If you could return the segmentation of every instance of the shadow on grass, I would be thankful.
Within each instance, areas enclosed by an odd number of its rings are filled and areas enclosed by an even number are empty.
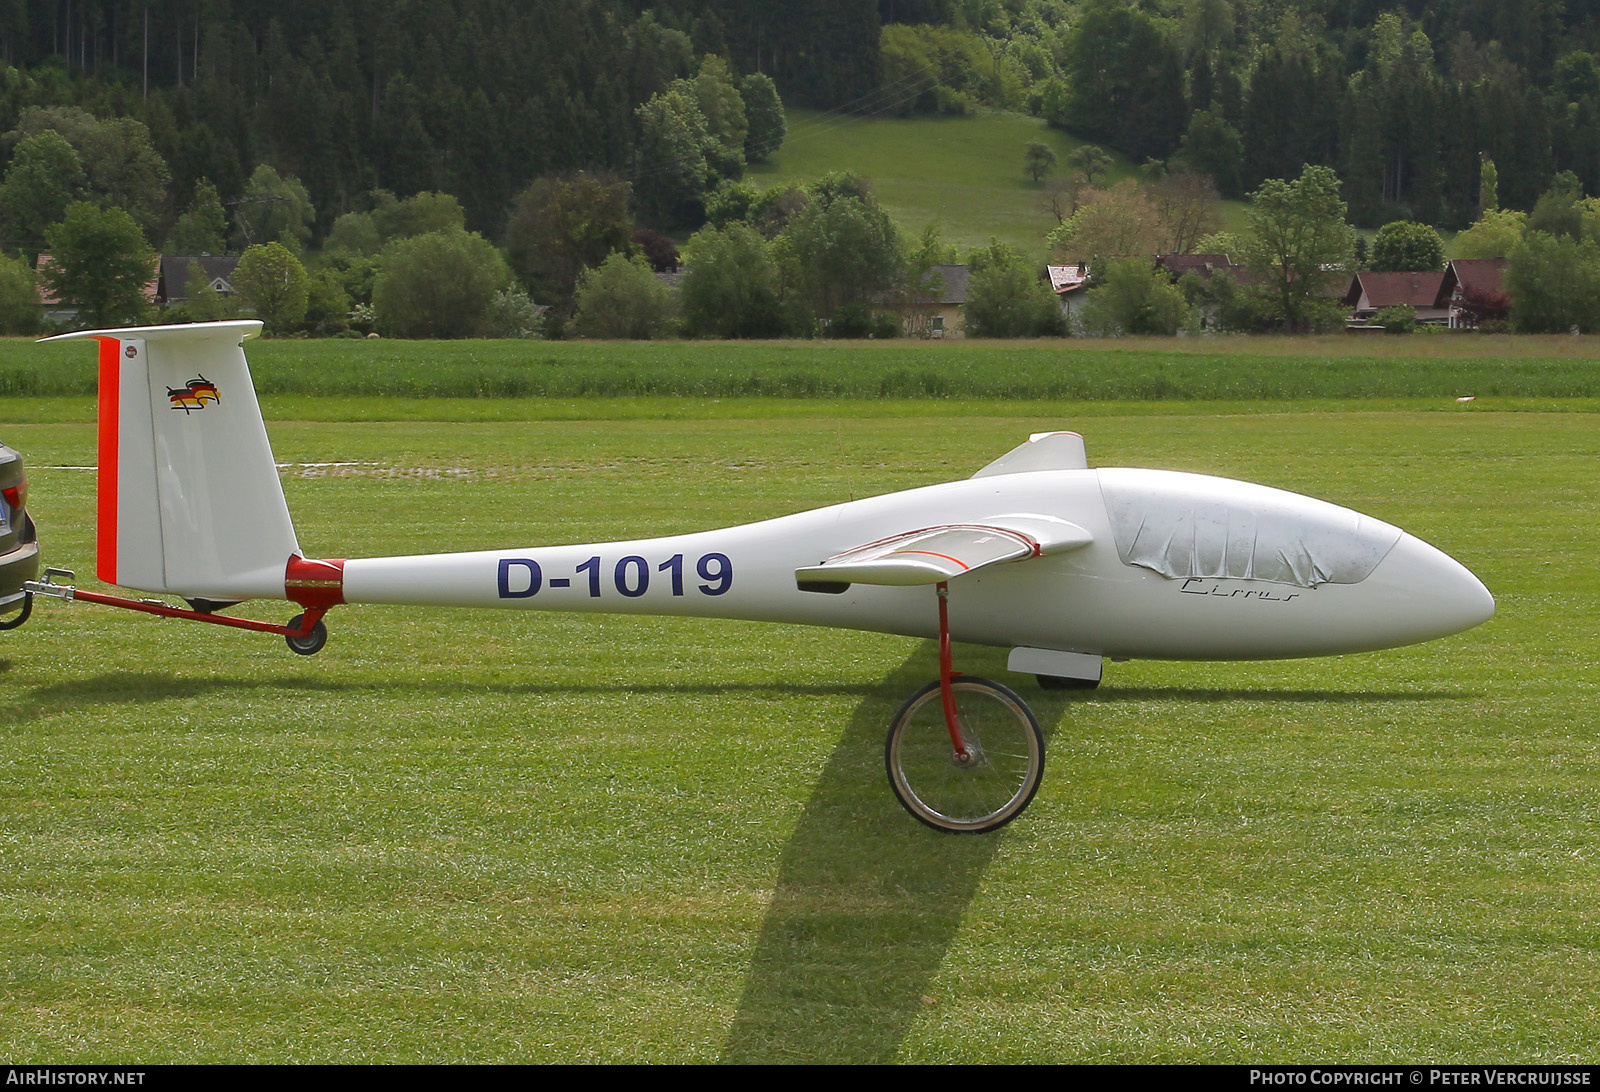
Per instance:
[[[827,764],[783,855],[776,887],[721,1059],[724,1063],[802,1062],[867,1063],[892,1061],[919,1012],[939,1001],[928,992],[990,861],[1004,844],[1009,831],[977,836],[948,835],[923,827],[897,805],[887,783],[883,764],[884,734],[900,703],[937,674],[933,643],[927,642],[861,701]],[[1028,695],[1048,739],[1067,703]],[[997,664],[970,662],[965,665],[973,674],[996,674]]]
[[[217,693],[294,692],[345,694],[367,691],[453,697],[476,693],[512,696],[563,695],[674,695],[746,693],[820,697],[857,694],[865,698],[853,722],[861,720],[869,706],[878,716],[877,727],[885,730],[898,705],[910,692],[936,676],[936,666],[919,652],[881,684],[689,683],[652,684],[620,683],[593,684],[465,682],[459,679],[421,680],[337,680],[297,677],[250,679],[119,672],[37,688],[21,700],[0,705],[0,724],[24,724],[54,714],[104,704],[147,703],[198,698]],[[1044,709],[1053,710],[1052,722],[1060,717],[1061,709],[1080,702],[1395,702],[1469,699],[1477,695],[1453,691],[1359,691],[1218,689],[1145,687],[1042,693],[1028,688],[1026,695],[1048,736],[1051,726],[1045,723]],[[980,672],[1004,679],[997,662]],[[0,660],[0,674],[9,669],[9,660]]]
[[[1204,702],[1333,702],[1338,703],[1403,702],[1477,699],[1481,694],[1465,691],[1282,690],[1258,689],[1207,689],[1188,687],[1113,687],[1089,691],[1061,692],[1056,700],[1071,702],[1135,702],[1139,701]]]
[[[901,702],[937,674],[934,643],[928,641],[862,700],[821,775],[781,861],[777,883],[721,1060],[729,1064],[785,1062],[879,1063],[892,1061],[920,1012],[941,1001],[929,991],[991,860],[1015,831],[1010,828],[982,836],[953,836],[924,828],[899,808],[888,787],[883,764],[884,733]],[[1043,692],[1025,685],[1021,689],[1049,740],[1078,703],[1113,701],[1407,702],[1471,697],[1465,693],[1154,688]],[[1001,671],[1003,653],[964,646],[957,651],[957,667],[1015,684]],[[1055,772],[1047,760],[1046,781]]]
[[[47,715],[104,704],[133,704],[192,699],[220,693],[285,692],[348,694],[366,691],[452,697],[474,694],[496,694],[508,696],[571,695],[725,694],[730,693],[775,694],[817,697],[872,693],[873,687],[858,684],[698,683],[650,684],[476,683],[453,680],[335,680],[293,677],[246,679],[121,672],[36,688],[22,700],[0,705],[0,723],[22,724]],[[0,661],[0,672],[5,670],[6,661]]]

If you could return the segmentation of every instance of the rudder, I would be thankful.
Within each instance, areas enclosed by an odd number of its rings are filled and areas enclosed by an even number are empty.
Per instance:
[[[283,598],[285,564],[300,552],[242,347],[245,339],[260,333],[261,323],[253,320],[76,332],[46,340],[93,339],[99,343],[97,553],[97,574],[101,581],[142,590],[216,599]]]

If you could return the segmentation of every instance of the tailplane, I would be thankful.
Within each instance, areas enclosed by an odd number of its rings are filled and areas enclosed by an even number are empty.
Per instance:
[[[285,565],[300,552],[242,347],[244,339],[260,334],[261,322],[252,320],[76,332],[46,340],[94,339],[99,343],[97,573],[101,581],[142,590],[218,600],[258,597],[284,598]]]

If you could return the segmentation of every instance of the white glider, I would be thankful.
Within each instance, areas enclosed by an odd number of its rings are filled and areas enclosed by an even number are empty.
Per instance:
[[[82,592],[47,577],[33,591],[280,633],[296,651],[311,654],[327,639],[322,614],[341,603],[377,603],[698,616],[812,624],[941,639],[941,678],[910,699],[892,725],[885,756],[896,795],[917,819],[947,832],[990,831],[1014,818],[1032,798],[1042,769],[1043,739],[1024,701],[999,684],[953,674],[950,639],[1011,648],[1009,667],[1057,685],[1095,685],[1103,658],[1262,659],[1358,652],[1429,640],[1475,626],[1493,615],[1494,599],[1472,573],[1436,548],[1384,522],[1320,500],[1235,480],[1160,470],[1088,468],[1081,437],[1068,431],[1038,434],[969,478],[740,526],[644,540],[367,559],[307,559],[294,533],[241,345],[261,324],[240,321],[72,333],[51,340],[94,338],[100,350],[97,574],[103,582],[189,599],[193,611]],[[254,597],[289,600],[305,610],[286,627],[232,618],[216,612]]]

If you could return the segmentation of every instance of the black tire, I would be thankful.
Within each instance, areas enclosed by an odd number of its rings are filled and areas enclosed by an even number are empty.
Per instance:
[[[1018,695],[996,682],[965,675],[951,682],[959,721],[971,758],[964,763],[957,760],[945,720],[938,681],[914,693],[895,715],[886,740],[885,761],[892,790],[904,808],[923,824],[948,833],[986,833],[1004,826],[1024,811],[1037,792],[1043,773],[1044,740],[1032,711]]]
[[[6,631],[16,629],[26,622],[30,617],[33,605],[33,593],[29,592],[24,594],[20,611],[15,616],[0,621],[0,631]]]
[[[301,637],[286,635],[285,639],[289,649],[300,655],[309,656],[316,654],[326,645],[328,635],[324,622],[318,620],[308,635]],[[303,623],[303,615],[297,615],[286,624],[292,629],[299,629]]]

